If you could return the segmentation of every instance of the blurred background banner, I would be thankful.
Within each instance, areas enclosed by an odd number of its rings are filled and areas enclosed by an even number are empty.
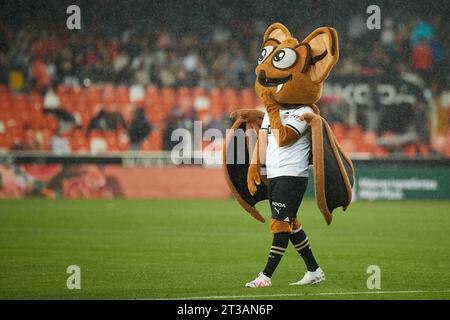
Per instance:
[[[36,164],[24,164],[22,165],[0,165],[1,181],[0,198],[18,198],[36,196],[51,198],[83,198],[87,199],[98,198],[153,198],[176,199],[223,199],[231,197],[223,177],[222,170],[217,168],[204,168],[191,166],[181,167],[126,167],[119,165],[112,165],[86,164],[82,165]]]
[[[111,155],[107,157],[97,156],[76,157],[72,156],[17,155],[13,158],[11,154],[0,158],[4,162],[0,166],[1,185],[0,198],[18,198],[32,196],[52,198],[117,198],[202,199],[229,199],[231,195],[224,179],[222,169],[216,166],[188,165],[176,165],[170,164],[171,159],[158,156],[145,155],[129,156]],[[427,199],[450,200],[450,160],[397,160],[393,159],[375,160],[355,160],[353,160],[357,172],[353,199],[374,200],[394,200]],[[305,197],[314,198],[312,174]]]
[[[213,1],[105,1],[78,1],[81,18],[81,29],[67,29],[67,1],[48,0],[43,4],[33,1],[1,1],[0,21],[0,197],[46,196],[51,197],[141,197],[224,198],[229,196],[219,167],[207,165],[175,166],[168,154],[181,141],[173,138],[174,130],[183,129],[185,142],[194,150],[220,150],[225,132],[231,125],[228,112],[240,108],[264,108],[252,89],[255,79],[254,71],[263,33],[270,23],[281,21],[300,39],[320,26],[327,25],[337,29],[340,39],[340,59],[326,83],[319,106],[343,148],[355,161],[357,168],[356,199],[398,199],[411,198],[442,199],[450,197],[449,182],[450,160],[450,38],[448,34],[450,5],[448,1],[377,1],[381,14],[381,29],[368,29],[366,8],[372,3],[364,1],[230,1],[225,3]],[[222,134],[211,141],[192,139],[195,128],[194,121],[201,121],[203,130],[213,129]]]

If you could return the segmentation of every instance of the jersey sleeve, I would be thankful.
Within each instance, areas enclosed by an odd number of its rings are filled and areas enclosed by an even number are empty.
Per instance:
[[[308,128],[309,126],[306,121],[304,121],[300,120],[300,118],[304,113],[313,112],[312,108],[308,107],[303,107],[296,110],[292,113],[289,116],[286,122],[286,126],[287,126],[296,131],[299,135],[303,135]]]
[[[261,129],[268,130],[270,124],[268,116],[268,115],[267,111],[264,115],[264,117],[261,125]]]

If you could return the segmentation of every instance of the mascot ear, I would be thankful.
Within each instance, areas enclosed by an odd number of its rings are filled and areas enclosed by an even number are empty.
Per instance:
[[[287,39],[292,37],[291,33],[289,31],[283,24],[279,23],[274,23],[268,27],[264,35],[263,41],[265,41],[269,39],[274,39],[281,43],[282,42]]]
[[[316,83],[323,82],[328,77],[329,73],[338,60],[339,56],[338,37],[336,30],[328,27],[322,27],[317,29],[304,39],[302,43],[310,47],[311,55],[309,66],[304,66],[306,67],[312,81]]]

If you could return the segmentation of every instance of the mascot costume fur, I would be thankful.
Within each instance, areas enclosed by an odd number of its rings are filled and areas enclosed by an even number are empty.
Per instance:
[[[351,201],[354,176],[353,164],[338,144],[327,122],[320,115],[320,111],[315,104],[321,97],[324,82],[338,59],[339,53],[337,33],[335,29],[327,27],[318,28],[301,42],[294,38],[286,27],[279,23],[273,23],[265,32],[256,70],[255,90],[266,108],[266,112],[244,109],[233,112],[231,116],[236,119],[226,138],[223,155],[224,159],[224,175],[230,189],[237,200],[248,213],[261,222],[266,221],[254,206],[262,200],[269,200],[272,214],[270,228],[273,235],[273,241],[266,266],[256,279],[245,285],[250,288],[270,286],[272,275],[285,252],[290,240],[305,262],[307,271],[302,279],[292,284],[297,285],[315,284],[325,280],[325,275],[314,258],[308,239],[297,217],[297,213],[307,186],[309,166],[312,162],[314,175],[314,188],[318,207],[328,225],[332,222],[332,213],[335,208],[341,207],[345,210]],[[238,141],[244,131],[244,147],[240,147]],[[249,131],[257,134],[252,140]]]

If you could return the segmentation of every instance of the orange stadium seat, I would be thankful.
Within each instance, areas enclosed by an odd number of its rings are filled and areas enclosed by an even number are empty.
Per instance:
[[[129,139],[127,132],[124,130],[120,130],[117,134],[117,150],[124,151],[130,150],[129,149],[130,146]]]
[[[155,130],[141,143],[140,148],[143,151],[157,151],[162,149],[162,138],[161,131],[159,130]]]
[[[191,105],[192,103],[193,93],[190,88],[184,87],[180,87],[177,92],[177,103],[179,104],[180,99],[186,99]]]
[[[155,86],[148,86],[145,90],[144,106],[149,121],[160,129],[151,133],[150,137],[143,142],[142,146],[143,150],[160,150],[162,143],[161,137],[165,122],[173,107],[177,105],[192,105],[196,108],[199,119],[204,119],[209,116],[218,117],[233,110],[240,108],[255,108],[262,104],[252,88],[246,88],[239,90],[232,88],[221,89],[217,88],[211,89],[181,87],[177,89],[173,88],[159,88]],[[88,150],[90,146],[90,141],[85,135],[85,130],[102,105],[107,110],[119,110],[129,123],[132,117],[133,107],[130,102],[129,90],[128,86],[100,85],[93,85],[89,87],[59,85],[56,90],[61,102],[61,107],[70,112],[80,119],[83,130],[78,130],[68,137],[74,150]],[[6,85],[0,87],[0,119],[5,125],[6,133],[0,135],[0,147],[7,145],[20,137],[22,132],[26,129],[43,131],[47,132],[49,142],[57,127],[57,119],[52,115],[46,115],[42,112],[44,96],[35,92],[27,94],[19,94],[11,92]],[[335,122],[331,127],[337,139],[345,150],[349,152],[369,152],[381,157],[389,155],[388,149],[376,145],[378,137],[377,132],[365,132],[360,125],[350,126]],[[104,140],[108,150],[127,150],[129,146],[127,133],[114,133],[110,132],[93,138]],[[431,140],[431,150],[450,157],[450,129],[447,134],[438,137],[434,136]],[[424,144],[415,145],[411,144],[400,149],[406,156],[411,157],[419,155],[427,158],[430,154],[430,147]],[[391,133],[383,133],[381,137],[390,137]],[[205,101],[198,100],[204,97]]]
[[[225,112],[229,112],[237,109],[241,107],[239,99],[237,90],[232,88],[228,88],[224,90],[224,100],[225,104],[224,109]]]
[[[148,86],[146,90],[145,105],[147,106],[151,106],[155,105],[159,104],[161,99],[160,94],[160,90],[155,86]]]
[[[368,152],[372,152],[375,150],[377,143],[377,133],[373,131],[367,131],[369,132],[365,132],[363,136],[363,142],[360,146],[360,148],[364,149],[361,151]]]
[[[11,96],[8,94],[1,94],[0,92],[0,111],[8,109],[12,107],[12,105],[13,105]]]
[[[25,110],[27,105],[28,105],[28,96],[24,94],[19,94],[13,97],[13,106],[15,110],[20,111]]]
[[[109,152],[110,151],[117,151],[118,149],[117,133],[115,132],[105,132],[104,134],[104,138],[107,144]]]
[[[450,129],[449,129],[444,147],[443,148],[443,153],[446,158],[450,158]]]
[[[45,118],[45,123],[47,128],[53,132],[55,132],[58,126],[58,121],[54,115],[46,115]]]
[[[239,102],[240,104],[239,108],[255,108],[256,106],[254,90],[251,88],[247,88],[242,90],[241,89]]]
[[[114,102],[119,104],[120,105],[125,105],[130,103],[129,96],[129,91],[127,86],[117,86],[119,87],[115,87],[113,94],[114,95],[113,98]]]
[[[223,95],[220,89],[211,89],[209,93],[210,100],[211,104],[211,115],[214,117],[221,115],[224,111],[224,104]]]
[[[177,100],[175,90],[172,88],[163,88],[161,91],[161,102],[162,104],[170,106],[171,109],[175,104]]]
[[[420,155],[425,158],[429,157],[430,153],[429,147],[422,143],[421,142],[418,146],[418,150]]]
[[[67,89],[68,94],[70,98],[71,99],[75,101],[76,101],[80,100],[83,95],[84,95],[84,91],[82,87],[78,86],[72,86]]]
[[[7,135],[5,134],[0,134],[0,149],[8,149],[10,147]]]
[[[208,96],[208,92],[203,88],[194,88],[192,93],[194,97],[203,96]]]
[[[347,138],[340,142],[341,146],[345,151],[345,152],[352,153],[359,151],[358,150],[358,146],[357,142],[353,139]]]
[[[403,148],[403,152],[406,156],[411,157],[415,157],[417,154],[416,146],[413,144],[409,144]]]
[[[377,146],[374,151],[374,155],[377,157],[387,157],[389,155],[389,151],[385,148],[380,146]]]
[[[345,139],[346,135],[346,127],[344,124],[340,123],[333,123],[331,126],[331,128],[336,138],[339,143],[343,141]]]
[[[81,130],[74,130],[70,136],[69,140],[70,142],[71,147],[73,151],[87,151],[89,150],[89,146],[85,133]]]
[[[97,86],[90,86],[84,90],[85,92],[84,96],[87,102],[91,104],[99,104],[101,100],[101,89]]]
[[[146,115],[147,117],[150,122],[159,126],[163,123],[166,117],[167,113],[162,106],[163,105],[154,105],[154,106],[146,108]]]

